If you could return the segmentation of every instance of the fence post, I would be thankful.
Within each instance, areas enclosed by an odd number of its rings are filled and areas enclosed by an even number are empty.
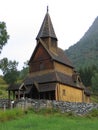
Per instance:
[[[3,107],[4,111],[6,110],[6,106],[5,102]]]

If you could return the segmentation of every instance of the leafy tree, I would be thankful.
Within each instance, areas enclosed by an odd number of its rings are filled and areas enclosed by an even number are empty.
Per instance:
[[[0,62],[0,69],[2,70],[4,77],[4,79],[7,83],[12,84],[16,82],[19,74],[18,69],[17,71],[18,62],[14,61],[16,60],[13,61],[9,60],[9,62],[7,58],[3,58]]]
[[[4,76],[8,71],[8,59],[7,58],[3,58],[0,62],[0,68],[2,71]]]
[[[0,76],[0,84],[6,84],[5,79],[4,81],[3,76]]]
[[[7,41],[9,38],[9,36],[6,29],[6,24],[4,22],[0,22],[0,54],[3,47],[7,42]]]
[[[13,84],[17,82],[17,79],[19,75],[19,72],[12,69],[12,70],[4,75],[4,80],[9,84]]]
[[[23,68],[20,72],[19,76],[19,80],[23,80],[27,75],[29,71],[28,65],[28,61],[26,62],[24,62],[24,64]]]

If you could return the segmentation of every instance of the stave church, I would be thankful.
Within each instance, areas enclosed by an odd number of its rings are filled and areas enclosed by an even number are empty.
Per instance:
[[[8,90],[9,100],[11,96],[11,93],[13,93],[13,98],[16,99],[20,99],[21,97],[25,97],[35,99],[44,99],[61,101],[76,102],[85,102],[89,103],[90,101],[90,93],[85,86],[84,86],[78,73],[75,69],[73,65],[62,49],[58,47],[58,40],[55,32],[53,26],[49,13],[48,8],[37,36],[36,39],[36,46],[31,56],[28,65],[29,63],[29,73],[25,79],[24,80],[22,84],[14,85],[10,85],[8,88]]]

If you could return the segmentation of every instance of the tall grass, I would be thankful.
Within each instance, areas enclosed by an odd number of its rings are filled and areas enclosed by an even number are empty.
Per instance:
[[[73,113],[60,113],[60,112],[56,110],[51,108],[38,110],[35,110],[31,108],[27,110],[18,109],[14,108],[16,109],[5,110],[7,111],[0,110],[0,130],[97,130],[98,128],[98,110],[94,110],[86,116],[84,116],[82,117],[73,115]]]
[[[21,118],[16,119],[12,121],[8,121],[6,122],[0,123],[0,130],[97,130],[98,128],[98,119],[96,118],[92,119],[81,117],[70,117],[59,113],[57,114],[58,113],[53,114],[49,114],[50,113],[48,109],[48,114],[46,114],[45,111],[43,115],[41,111],[41,114],[36,113],[32,112],[30,112]]]
[[[17,117],[20,117],[24,115],[24,112],[20,109],[10,109],[5,111],[1,110],[0,111],[0,122],[4,122],[10,120],[17,119]]]

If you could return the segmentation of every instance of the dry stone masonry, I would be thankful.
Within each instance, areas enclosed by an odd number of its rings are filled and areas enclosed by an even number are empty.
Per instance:
[[[63,113],[68,112],[72,112],[78,115],[82,115],[86,114],[92,110],[94,109],[98,109],[98,104],[96,103],[82,103],[68,102],[58,101],[52,100],[54,101],[50,100],[42,100],[26,99],[27,100],[22,99],[20,100],[19,101],[15,103],[16,107],[20,107],[25,108],[31,107],[37,110],[37,109],[48,108],[53,108],[59,110]]]
[[[84,115],[93,110],[94,109],[98,109],[98,104],[96,103],[81,103],[77,102],[79,103],[73,102],[65,102],[61,101],[49,100],[38,100],[32,99],[26,98],[28,99],[21,99],[17,101],[13,102],[15,103],[13,104],[12,105],[10,101],[10,105],[11,109],[13,107],[19,107],[23,109],[26,109],[30,107],[35,109],[36,110],[42,109],[45,108],[51,108],[59,110],[63,113],[67,112],[71,112],[76,114],[79,115]],[[3,107],[8,108],[9,106],[9,100],[7,99],[0,99],[0,108],[5,108]]]
[[[1,110],[3,108],[8,108],[9,106],[9,100],[7,99],[0,99],[0,106]]]

